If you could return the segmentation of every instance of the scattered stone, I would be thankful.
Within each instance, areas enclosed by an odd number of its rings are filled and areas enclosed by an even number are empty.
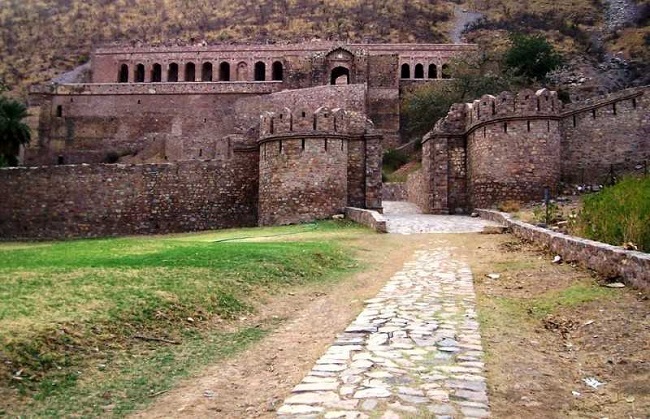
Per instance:
[[[625,284],[619,282],[615,282],[613,283],[609,283],[605,285],[606,287],[611,288],[625,288]]]

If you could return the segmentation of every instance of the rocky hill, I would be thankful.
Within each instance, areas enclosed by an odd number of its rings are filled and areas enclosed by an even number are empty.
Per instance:
[[[272,2],[257,0],[228,1],[224,0],[2,0],[0,7],[0,81],[11,89],[14,96],[24,96],[28,84],[46,81],[87,61],[93,46],[111,43],[181,44],[231,42],[301,42],[315,38],[348,41],[385,42],[453,42],[467,22],[475,21],[462,36],[469,42],[476,42],[488,48],[501,48],[507,39],[507,32],[514,30],[543,33],[570,57],[586,62],[598,72],[598,65],[618,66],[624,62],[631,74],[636,62],[648,63],[650,32],[648,28],[649,2],[628,0],[574,0],[565,2],[497,0],[444,1],[440,0],[281,0]],[[594,77],[578,71],[561,77],[580,79]],[[618,85],[626,84],[639,75],[623,74],[624,81]]]

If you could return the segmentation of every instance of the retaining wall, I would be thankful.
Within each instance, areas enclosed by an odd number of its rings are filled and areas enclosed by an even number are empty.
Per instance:
[[[477,210],[481,217],[497,222],[504,223],[514,235],[528,241],[534,242],[541,245],[549,251],[560,256],[567,262],[575,262],[584,267],[591,269],[608,278],[621,278],[630,285],[639,289],[650,291],[650,254],[636,251],[631,251],[607,244],[595,241],[567,235],[531,225],[518,220],[514,220],[507,214],[495,211]]]

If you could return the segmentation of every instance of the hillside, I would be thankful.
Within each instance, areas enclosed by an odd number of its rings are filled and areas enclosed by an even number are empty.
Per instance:
[[[28,84],[45,81],[86,61],[93,46],[109,43],[186,44],[201,42],[301,42],[315,38],[350,41],[385,42],[449,42],[456,14],[461,22],[463,11],[475,11],[484,17],[465,34],[467,41],[479,43],[487,48],[497,48],[504,44],[509,30],[543,33],[569,55],[596,55],[601,61],[603,52],[616,52],[626,59],[647,62],[650,39],[648,27],[648,1],[616,0],[573,0],[564,2],[497,0],[470,0],[465,2],[410,0],[286,0],[269,2],[257,0],[230,1],[220,0],[2,0],[0,7],[0,81],[13,90],[12,96],[24,96]],[[608,7],[610,3],[629,5],[625,10],[636,10],[631,14],[616,15],[616,10]]]

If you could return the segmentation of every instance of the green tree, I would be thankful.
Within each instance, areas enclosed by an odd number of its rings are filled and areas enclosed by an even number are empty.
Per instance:
[[[402,102],[401,113],[403,132],[410,139],[419,138],[433,128],[436,121],[446,115],[451,105],[455,103],[464,103],[475,99],[485,94],[495,94],[505,90],[510,90],[518,86],[522,80],[516,77],[511,72],[502,70],[502,61],[500,57],[482,54],[452,61],[450,65],[453,79],[423,85],[406,94]]]
[[[510,37],[512,44],[509,50],[505,53],[504,60],[504,64],[509,68],[513,70],[514,74],[525,78],[531,81],[540,81],[544,80],[549,72],[559,67],[562,63],[562,58],[548,41],[541,36],[537,35],[527,35],[515,34]]]
[[[0,164],[14,166],[18,164],[17,157],[21,145],[25,145],[29,143],[31,136],[30,130],[26,123],[22,120],[28,116],[27,109],[22,103],[0,96]]]

